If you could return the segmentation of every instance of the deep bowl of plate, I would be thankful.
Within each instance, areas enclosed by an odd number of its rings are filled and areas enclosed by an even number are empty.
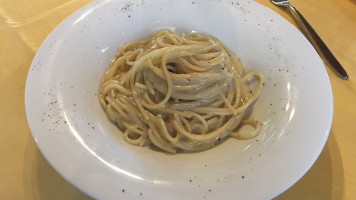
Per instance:
[[[36,54],[29,70],[25,91],[25,102],[27,119],[33,136],[40,150],[52,166],[67,180],[82,191],[96,199],[218,199],[268,199],[276,196],[287,189],[302,177],[313,164],[319,155],[327,140],[332,120],[333,108],[332,94],[329,79],[321,59],[305,37],[293,26],[273,11],[255,2],[246,0],[226,1],[208,0],[183,1],[179,0],[167,1],[106,0],[108,1],[94,1],[75,12],[56,27],[45,40]],[[147,147],[133,146],[125,142],[119,129],[109,121],[98,100],[98,89],[101,78],[119,45],[135,39],[144,39],[160,28],[167,28],[179,33],[195,31],[214,35],[229,47],[242,60],[246,71],[259,71],[265,78],[265,85],[251,112],[251,116],[261,122],[263,126],[261,133],[255,138],[248,140],[239,140],[231,138],[209,150],[193,153],[170,154]]]

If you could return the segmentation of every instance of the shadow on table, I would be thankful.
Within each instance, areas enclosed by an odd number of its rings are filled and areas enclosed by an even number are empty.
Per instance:
[[[306,174],[294,185],[285,192],[279,196],[275,198],[275,200],[294,199],[299,199],[303,200],[310,199],[321,199],[325,200],[338,199],[342,199],[344,195],[344,171],[340,153],[338,144],[336,142],[335,138],[331,132],[329,136],[328,140],[325,146],[318,159]]]
[[[92,200],[92,199],[77,189],[68,182],[57,173],[47,161],[42,154],[38,149],[31,135],[32,134],[28,134],[28,141],[26,146],[25,157],[25,162],[23,172],[24,179],[23,188],[27,199],[44,200],[50,199],[53,200],[60,200],[64,199],[69,200]]]

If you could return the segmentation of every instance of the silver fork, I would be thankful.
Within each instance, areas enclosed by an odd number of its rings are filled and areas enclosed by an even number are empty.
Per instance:
[[[316,50],[330,69],[337,75],[341,78],[345,80],[348,79],[349,75],[348,74],[335,57],[328,48],[315,31],[311,26],[296,8],[287,0],[270,0],[274,5],[286,7],[290,9],[296,18],[298,22],[299,27],[301,28],[304,33],[304,34],[312,44]]]

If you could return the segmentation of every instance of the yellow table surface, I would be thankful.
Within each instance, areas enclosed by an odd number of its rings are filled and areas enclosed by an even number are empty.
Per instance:
[[[62,178],[49,164],[38,149],[31,135],[25,116],[24,92],[26,77],[32,60],[37,50],[47,35],[65,18],[82,6],[90,2],[90,0],[0,0],[0,199],[67,199],[91,199]],[[285,199],[356,199],[356,67],[356,0],[292,0],[293,3],[309,22],[349,73],[351,77],[347,81],[339,79],[327,68],[333,92],[334,104],[334,115],[330,134],[327,142],[320,156],[312,167],[296,184],[276,198],[280,200]],[[276,7],[266,0],[256,0],[260,3],[274,10],[295,25],[295,21],[287,10]]]

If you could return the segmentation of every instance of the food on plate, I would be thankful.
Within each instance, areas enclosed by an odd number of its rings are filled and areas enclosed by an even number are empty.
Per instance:
[[[245,139],[251,138],[257,135],[262,127],[256,120],[245,120],[246,110],[251,107],[258,97],[263,87],[263,76],[257,72],[244,73],[242,61],[218,39],[210,35],[194,32],[187,34],[177,34],[170,30],[163,29],[157,31],[149,38],[145,40],[137,40],[129,42],[120,46],[117,51],[102,79],[99,90],[99,99],[110,120],[117,123],[118,127],[122,130],[125,141],[131,144],[140,145],[152,144],[165,151],[173,153],[180,151],[196,151],[211,148],[219,141],[229,136]],[[239,126],[249,124],[254,128],[253,131],[241,133],[237,131]]]

